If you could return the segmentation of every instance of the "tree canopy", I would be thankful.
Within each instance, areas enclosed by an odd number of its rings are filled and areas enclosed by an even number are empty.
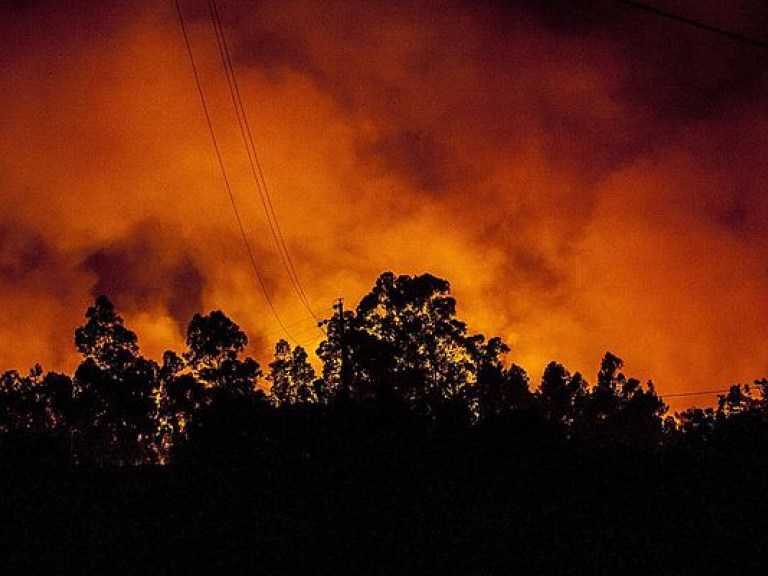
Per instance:
[[[179,450],[196,441],[223,449],[233,441],[226,434],[246,438],[257,446],[271,434],[262,426],[274,426],[277,418],[296,418],[295,414],[343,414],[352,409],[396,410],[402,423],[415,418],[425,430],[468,430],[512,421],[527,422],[527,435],[557,436],[564,441],[599,447],[632,447],[651,451],[679,444],[704,445],[726,434],[731,442],[736,432],[768,422],[767,384],[765,378],[751,386],[733,385],[713,409],[690,409],[672,417],[652,383],[625,376],[623,360],[609,350],[602,359],[593,387],[580,373],[571,374],[564,365],[550,361],[533,390],[528,373],[508,359],[513,352],[501,337],[472,333],[458,315],[448,281],[428,274],[409,276],[385,272],[353,310],[338,306],[324,324],[326,338],[318,345],[315,364],[305,349],[279,339],[265,374],[256,360],[246,354],[249,339],[243,330],[221,310],[192,316],[186,331],[186,349],[180,353],[168,349],[159,364],[141,354],[138,339],[107,296],[99,296],[85,314],[85,323],[75,331],[75,346],[83,358],[72,376],[48,372],[36,365],[27,375],[12,370],[0,375],[0,438],[24,437],[52,442],[63,460],[78,465],[113,465],[171,463]]]

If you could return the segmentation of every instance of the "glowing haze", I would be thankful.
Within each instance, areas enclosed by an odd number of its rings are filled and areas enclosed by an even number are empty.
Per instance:
[[[503,336],[513,348],[512,358],[537,378],[547,360],[556,359],[591,377],[605,349],[623,356],[631,373],[656,380],[660,392],[716,388],[768,374],[768,147],[767,51],[607,1],[513,3],[469,2],[220,2],[219,6],[275,208],[306,291],[316,309],[327,308],[338,295],[354,304],[383,270],[414,274],[427,271],[451,280],[461,315],[474,331]],[[141,339],[143,352],[157,358],[165,347],[181,348],[183,327],[193,312],[222,308],[250,333],[257,358],[280,335],[246,259],[216,162],[172,1],[90,2],[4,2],[0,43],[0,369],[21,368],[41,360],[46,368],[71,370],[75,362],[71,335],[96,293],[108,293]],[[205,2],[183,0],[191,40],[238,203],[277,310],[301,340],[313,349],[318,338],[280,263],[247,167]],[[756,38],[768,28],[766,2],[656,2],[657,6]]]

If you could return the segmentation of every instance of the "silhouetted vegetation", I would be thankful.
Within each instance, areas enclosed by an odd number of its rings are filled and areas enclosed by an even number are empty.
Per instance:
[[[511,350],[500,338],[473,334],[459,318],[446,281],[427,274],[413,277],[384,273],[354,310],[337,310],[324,324],[327,335],[316,350],[322,368],[318,375],[305,350],[280,339],[265,370],[245,353],[248,336],[220,310],[194,316],[188,325],[185,351],[166,351],[160,364],[141,355],[137,339],[106,296],[98,297],[74,337],[83,359],[72,376],[34,368],[26,375],[11,370],[0,376],[0,467],[5,484],[0,537],[11,573],[33,566],[54,573],[299,572],[491,574],[521,572],[566,574],[756,572],[766,567],[762,546],[748,547],[746,538],[762,534],[768,484],[768,379],[731,387],[714,408],[693,408],[672,416],[653,385],[625,375],[621,358],[607,351],[592,384],[553,360],[537,381],[505,358]]]

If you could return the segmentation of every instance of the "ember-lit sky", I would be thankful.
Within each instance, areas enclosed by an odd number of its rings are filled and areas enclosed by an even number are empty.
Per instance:
[[[307,2],[218,2],[273,201],[304,286],[316,309],[327,308],[338,295],[354,304],[383,270],[412,274],[428,271],[451,280],[461,315],[474,331],[502,335],[514,349],[510,357],[537,377],[553,357],[593,379],[600,357],[609,348],[624,358],[630,373],[655,380],[661,393],[718,388],[768,374],[768,51],[609,1],[544,2]],[[251,334],[256,356],[280,335],[248,265],[214,155],[172,1],[17,1],[0,7],[0,369],[25,368],[39,360],[49,369],[71,370],[76,361],[71,336],[96,293],[108,293],[141,339],[142,351],[156,358],[165,347],[182,348],[182,330],[192,313],[221,307]],[[283,271],[251,181],[204,0],[183,0],[191,38],[238,203],[278,311],[303,342],[311,346],[318,339]],[[654,5],[754,38],[768,36],[768,2],[654,0]]]

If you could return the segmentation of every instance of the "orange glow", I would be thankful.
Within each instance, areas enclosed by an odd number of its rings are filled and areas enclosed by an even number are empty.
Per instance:
[[[473,330],[504,337],[535,383],[547,361],[554,358],[592,379],[607,348],[624,358],[632,374],[654,380],[660,393],[721,387],[768,374],[768,236],[766,58],[750,49],[613,8],[595,8],[601,25],[566,12],[451,2],[439,9],[417,2],[343,3],[334,6],[300,0],[257,4],[219,1],[240,81],[276,211],[310,299],[317,310],[327,308],[338,295],[354,304],[383,270],[412,274],[428,271],[451,280],[461,316]],[[0,222],[0,369],[23,368],[38,360],[48,369],[73,369],[72,334],[96,291],[108,290],[150,357],[183,345],[182,327],[193,311],[222,308],[246,329],[262,364],[279,333],[248,267],[216,163],[171,3],[148,1],[131,3],[37,2],[0,8],[3,20],[0,161],[2,200]],[[215,126],[243,215],[277,308],[287,324],[307,316],[283,271],[249,175],[204,1],[183,1]],[[702,5],[700,13],[749,32],[750,21]],[[293,328],[312,350],[319,334],[306,321]]]

